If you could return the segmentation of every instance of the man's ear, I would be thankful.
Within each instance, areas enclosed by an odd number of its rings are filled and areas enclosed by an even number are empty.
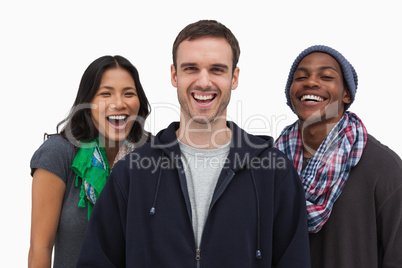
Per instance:
[[[343,103],[345,103],[346,104],[351,102],[351,95],[349,90],[346,86],[343,93]]]
[[[240,71],[239,67],[236,67],[233,73],[232,78],[232,85],[231,89],[234,90],[238,87],[239,71]]]
[[[173,63],[171,66],[171,82],[174,87],[177,87],[177,74],[176,69]]]

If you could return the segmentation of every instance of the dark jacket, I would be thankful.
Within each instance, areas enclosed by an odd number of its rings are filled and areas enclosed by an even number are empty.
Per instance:
[[[368,135],[367,143],[364,149],[363,154],[357,166],[353,167],[341,195],[335,202],[329,219],[318,233],[310,234],[311,261],[314,268],[361,268],[402,268],[402,162],[399,156],[390,149],[382,144],[372,136]]]
[[[271,137],[258,137],[248,134],[233,123],[227,122],[232,131],[231,148],[225,165],[220,174],[212,199],[208,216],[202,236],[200,249],[196,249],[194,235],[191,222],[191,210],[185,175],[180,157],[180,150],[175,132],[180,123],[173,123],[165,130],[160,131],[152,142],[138,149],[116,164],[109,179],[94,208],[84,240],[77,267],[209,267],[272,267],[297,268],[310,267],[306,211],[304,193],[300,180],[291,162],[280,152],[272,146],[273,141]]]

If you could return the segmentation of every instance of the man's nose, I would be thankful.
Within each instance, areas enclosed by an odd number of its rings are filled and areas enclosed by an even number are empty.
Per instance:
[[[203,89],[210,88],[212,85],[211,78],[209,73],[208,70],[201,70],[198,75],[196,83],[196,86],[201,88]]]
[[[305,81],[305,85],[310,88],[317,88],[321,86],[321,84],[319,78],[316,76],[314,76],[312,75],[308,77]]]

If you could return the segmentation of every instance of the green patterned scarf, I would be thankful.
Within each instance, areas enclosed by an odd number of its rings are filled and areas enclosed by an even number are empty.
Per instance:
[[[93,207],[95,204],[98,197],[106,183],[106,181],[110,174],[110,169],[103,143],[97,138],[90,142],[82,144],[77,152],[71,167],[76,175],[75,187],[79,187],[79,178],[83,179],[82,180],[80,196],[80,200],[77,207],[85,207],[86,203],[88,206],[88,220],[89,220]],[[113,165],[124,156],[134,150],[134,143],[125,140],[118,153],[114,161]]]

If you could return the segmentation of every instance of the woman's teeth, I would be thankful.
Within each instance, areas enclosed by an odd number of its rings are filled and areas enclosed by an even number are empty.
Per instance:
[[[125,115],[111,115],[113,116],[109,116],[108,119],[115,120],[125,120],[127,116]]]
[[[108,116],[107,118],[111,125],[112,125],[117,128],[121,128],[125,127],[126,123],[127,115],[111,115],[113,116]]]

